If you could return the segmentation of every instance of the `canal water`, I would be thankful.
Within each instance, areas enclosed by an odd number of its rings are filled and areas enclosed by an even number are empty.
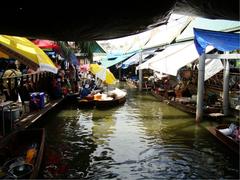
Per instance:
[[[158,101],[146,91],[141,93],[133,89],[127,89],[128,95],[126,103],[124,105],[107,110],[87,109],[79,109],[74,103],[65,104],[46,117],[45,122],[42,126],[46,129],[46,146],[40,178],[59,178],[98,179],[201,179],[239,179],[239,165],[238,158],[214,138],[205,128],[207,126],[216,122],[205,120],[198,127],[194,121],[194,117]]]

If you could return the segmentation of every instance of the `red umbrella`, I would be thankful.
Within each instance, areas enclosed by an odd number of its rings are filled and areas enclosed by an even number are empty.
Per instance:
[[[60,48],[58,44],[56,42],[48,40],[43,40],[38,39],[31,41],[40,48],[43,49],[51,49],[58,52]]]

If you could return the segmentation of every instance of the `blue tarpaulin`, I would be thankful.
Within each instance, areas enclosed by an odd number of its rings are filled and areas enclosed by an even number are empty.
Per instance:
[[[217,49],[221,51],[231,51],[235,50],[240,49],[240,34],[238,33],[221,32],[217,31],[211,31],[207,30],[199,29],[194,28],[194,36],[195,34],[194,41],[195,45],[197,50],[200,55],[204,53],[207,46],[210,45]]]

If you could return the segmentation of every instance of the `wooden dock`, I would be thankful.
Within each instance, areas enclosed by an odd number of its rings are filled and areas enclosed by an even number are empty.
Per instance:
[[[33,111],[24,115],[18,120],[17,119],[14,123],[14,128],[13,132],[15,130],[27,128],[34,123],[44,115],[52,109],[57,105],[64,100],[64,98],[60,98],[62,99],[53,100],[46,104],[44,108],[39,110]]]

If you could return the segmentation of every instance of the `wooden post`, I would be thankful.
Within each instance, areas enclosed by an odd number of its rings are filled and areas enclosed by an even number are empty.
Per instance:
[[[223,82],[224,80],[223,85],[223,113],[226,117],[227,116],[229,112],[229,107],[228,109],[229,105],[229,78],[230,68],[228,59],[225,59],[224,62],[224,78]]]
[[[142,91],[142,69],[139,69],[139,91]],[[139,65],[141,65],[142,61],[142,50],[140,53]]]
[[[205,67],[205,53],[203,54],[199,57],[199,62],[198,75],[197,96],[197,100],[196,117],[196,122],[199,123],[202,118],[203,114],[203,106],[204,90],[204,83]]]

